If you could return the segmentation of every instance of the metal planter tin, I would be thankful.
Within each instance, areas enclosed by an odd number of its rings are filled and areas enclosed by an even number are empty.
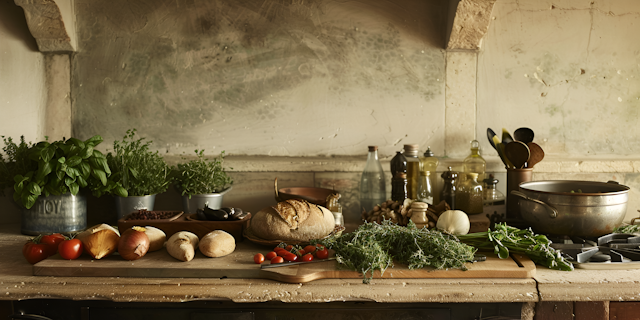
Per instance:
[[[87,204],[85,196],[80,194],[74,195],[68,193],[62,195],[40,196],[34,205],[31,209],[22,208],[21,227],[21,233],[28,235],[35,235],[53,233],[66,233],[84,230],[87,226]]]
[[[512,194],[520,198],[519,204],[522,217],[536,232],[544,233],[574,236],[595,237],[610,233],[621,224],[626,214],[629,187],[612,182],[607,183],[587,181],[580,181],[559,180],[555,181],[543,181],[525,182],[520,184],[520,192],[512,190]]]
[[[219,193],[206,194],[192,195],[189,199],[188,195],[182,196],[183,208],[184,212],[187,214],[197,213],[197,209],[206,207],[205,205],[213,209],[219,209],[221,208],[223,196],[233,188],[231,186]]]
[[[117,219],[120,219],[128,215],[133,212],[140,210],[146,210],[151,211],[154,209],[154,205],[156,196],[155,194],[154,195],[138,196],[131,196],[125,197],[115,196],[116,209],[117,213]]]

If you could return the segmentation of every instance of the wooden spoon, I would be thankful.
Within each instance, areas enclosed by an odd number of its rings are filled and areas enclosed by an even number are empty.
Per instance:
[[[525,163],[529,160],[530,154],[529,147],[525,143],[518,141],[514,141],[509,143],[505,147],[505,154],[514,166],[516,169],[520,169],[524,167]]]
[[[515,130],[513,136],[515,140],[520,141],[526,143],[532,142],[534,137],[534,133],[532,129],[524,127]]]
[[[493,136],[493,141],[495,145],[499,155],[505,165],[506,168],[513,168],[513,164],[511,163],[507,157],[504,152],[504,145],[502,144],[497,136]]]
[[[527,162],[527,167],[530,168],[534,167],[535,165],[536,164],[543,160],[545,154],[542,148],[537,144],[533,142],[528,142],[527,145],[530,151],[530,154],[529,159]]]

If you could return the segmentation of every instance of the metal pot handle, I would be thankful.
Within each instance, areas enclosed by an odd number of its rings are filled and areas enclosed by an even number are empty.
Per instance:
[[[547,208],[550,212],[549,216],[552,218],[556,218],[558,214],[558,213],[557,209],[550,205],[540,200],[534,199],[527,196],[523,193],[519,191],[515,190],[512,190],[511,193],[513,195],[521,198],[528,201],[532,201],[533,202],[541,205]]]

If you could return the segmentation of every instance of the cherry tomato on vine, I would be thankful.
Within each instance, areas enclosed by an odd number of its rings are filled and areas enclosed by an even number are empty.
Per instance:
[[[327,259],[329,254],[327,249],[325,248],[321,249],[323,250],[318,250],[316,253],[316,257],[319,259]]]
[[[287,245],[285,248],[285,250],[290,251],[292,250],[293,246],[291,245]]]
[[[84,247],[82,242],[78,239],[71,239],[69,240],[65,240],[60,243],[58,247],[58,251],[61,257],[66,260],[74,260],[78,258],[83,252]]]
[[[40,239],[40,243],[46,246],[48,251],[49,255],[53,255],[57,253],[58,251],[58,247],[60,243],[67,239],[65,236],[59,233],[53,233],[55,234],[47,235],[43,235]]]
[[[316,246],[310,245],[308,245],[304,247],[304,251],[307,253],[312,253],[316,250]]]
[[[287,254],[290,254],[290,252],[285,250],[278,250],[280,251],[276,251],[277,256],[283,256]]]
[[[306,251],[303,249],[300,250],[299,249],[297,255],[300,256],[301,256],[305,255]]]
[[[263,254],[259,253],[258,252],[255,256],[254,254],[254,261],[256,264],[260,264],[264,262],[265,260],[265,256]]]
[[[308,262],[309,261],[313,261],[314,258],[312,254],[310,253],[303,255],[302,257],[302,261]]]
[[[36,242],[40,239],[33,239],[26,242],[23,247],[23,255],[29,263],[34,264],[45,259],[49,256],[49,249],[47,245]]]
[[[277,253],[273,251],[268,253],[267,253],[265,257],[266,260],[270,260],[277,256]]]
[[[298,256],[296,254],[292,253],[289,253],[285,255],[284,254],[283,258],[286,262],[287,261],[293,262],[298,260]]]
[[[270,260],[271,265],[272,264],[276,264],[283,263],[284,261],[284,260],[281,256],[277,256]]]

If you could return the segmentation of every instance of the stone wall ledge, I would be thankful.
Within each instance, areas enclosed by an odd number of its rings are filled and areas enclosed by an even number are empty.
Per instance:
[[[225,158],[224,166],[235,172],[361,172],[364,168],[366,161],[366,156],[322,157],[279,157],[257,156],[236,156],[230,155]],[[534,172],[543,173],[640,173],[640,157],[625,157],[609,158],[591,157],[586,159],[582,157],[567,158],[563,157],[548,157],[534,167]],[[446,171],[449,166],[455,170],[462,169],[463,158],[440,158],[439,171]],[[487,172],[506,172],[504,166],[498,157],[486,156]],[[181,156],[168,155],[164,157],[169,164],[173,165],[184,161]],[[380,160],[384,171],[388,173],[390,157]],[[193,159],[193,157],[186,157],[186,159]]]

